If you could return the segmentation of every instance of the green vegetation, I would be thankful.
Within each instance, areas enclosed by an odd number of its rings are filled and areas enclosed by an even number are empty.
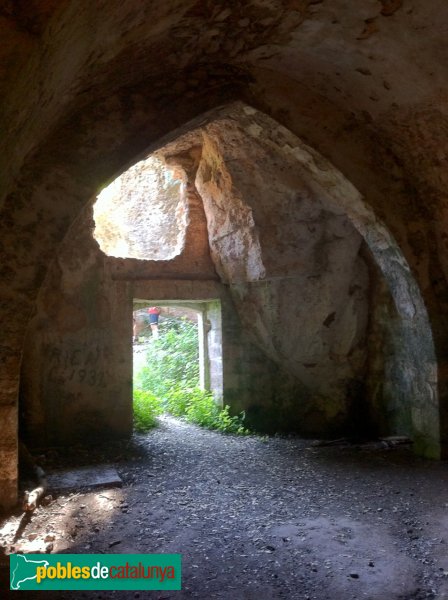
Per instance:
[[[134,417],[136,431],[146,431],[156,425],[156,416],[164,411],[172,415],[207,428],[219,430],[224,433],[245,434],[250,433],[244,426],[244,413],[236,416],[229,415],[229,405],[222,408],[217,405],[212,394],[199,388],[199,367],[197,326],[186,320],[166,319],[160,329],[159,339],[150,339],[147,357],[147,363],[136,376],[134,384]]]
[[[157,422],[156,417],[164,412],[160,399],[148,391],[134,389],[133,395],[134,417],[134,427],[137,432],[145,432],[156,426]]]
[[[149,346],[147,354],[147,364],[136,376],[136,387],[151,392],[161,399],[165,398],[173,387],[179,387],[183,389],[199,386],[199,364],[197,327],[192,323],[186,320],[166,319],[160,328],[159,339],[149,338]]]
[[[165,398],[165,405],[166,411],[174,416],[183,417],[188,421],[210,429],[215,429],[225,433],[231,433],[244,435],[250,432],[243,426],[244,414],[236,416],[231,416],[227,405],[223,408],[219,407],[210,392],[206,392],[197,387],[193,388],[185,388],[178,386],[172,388]]]

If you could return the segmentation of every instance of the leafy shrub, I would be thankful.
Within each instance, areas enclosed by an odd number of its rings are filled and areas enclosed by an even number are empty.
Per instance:
[[[161,328],[159,339],[150,339],[147,355],[147,365],[137,375],[137,387],[149,391],[162,398],[166,396],[174,386],[186,388],[199,386],[199,355],[197,327],[192,323],[186,320],[178,320],[173,319],[165,321],[166,331]]]
[[[213,429],[215,426],[216,420],[220,410],[211,394],[196,388],[197,389],[191,391],[188,398],[185,416],[186,420],[190,422],[195,423],[201,426]]]
[[[172,387],[168,392],[163,399],[163,405],[166,411],[170,414],[177,417],[182,417],[186,414],[190,401],[190,392],[191,388],[182,387],[177,385]]]
[[[212,394],[197,387],[193,388],[184,388],[177,386],[172,389],[165,399],[164,405],[166,410],[174,416],[183,417],[188,421],[210,429],[215,429],[225,433],[232,433],[244,435],[250,433],[244,426],[244,412],[237,416],[231,416],[229,412],[229,406],[227,405],[223,408],[218,406]]]
[[[134,427],[137,432],[145,432],[157,425],[157,416],[163,413],[162,403],[159,398],[150,392],[138,389],[134,389],[133,396],[134,418]]]
[[[229,405],[225,405],[223,409],[219,411],[217,418],[215,422],[215,428],[220,431],[224,433],[232,433],[240,435],[247,435],[251,433],[250,430],[244,427],[244,423],[245,415],[244,411],[237,415],[230,415],[229,412],[230,408]]]

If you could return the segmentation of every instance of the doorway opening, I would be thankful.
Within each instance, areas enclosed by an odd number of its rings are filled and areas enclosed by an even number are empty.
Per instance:
[[[230,432],[241,433],[245,432],[240,417],[230,416],[227,407],[223,407],[222,342],[221,305],[219,300],[195,301],[134,301],[133,320],[133,392],[134,426],[136,431],[145,432],[157,424],[159,418],[178,417],[205,427]]]
[[[162,400],[167,397],[172,389],[176,387],[187,388],[200,388],[205,391],[210,386],[206,387],[204,379],[204,356],[199,354],[199,340],[200,312],[194,308],[187,306],[153,306],[138,308],[133,312],[133,368],[134,388],[147,390]]]

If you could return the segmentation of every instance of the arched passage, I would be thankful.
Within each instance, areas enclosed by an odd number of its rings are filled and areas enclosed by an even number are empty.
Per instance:
[[[291,167],[294,173],[293,181],[304,180],[312,195],[317,196],[327,212],[339,217],[345,215],[365,240],[388,282],[400,315],[402,324],[411,348],[408,362],[411,397],[411,412],[415,438],[419,452],[433,456],[438,456],[438,419],[434,375],[434,355],[430,330],[425,309],[416,285],[401,253],[390,235],[376,219],[359,194],[340,173],[318,155],[301,143],[289,132],[262,114],[244,105],[236,105],[206,116],[205,123],[199,133],[199,138],[205,140],[204,147],[208,143],[223,156],[223,163],[227,171],[231,173],[232,155],[238,147],[238,141],[229,144],[221,132],[233,122],[245,137],[276,156],[277,166],[284,170]],[[210,209],[207,214],[212,255],[221,279],[229,286],[235,304],[241,307],[245,298],[259,283],[269,279],[264,268],[265,255],[269,253],[260,240],[251,246],[249,255],[245,252],[241,226],[229,232],[238,231],[239,239],[235,245],[237,253],[234,265],[238,265],[237,275],[227,270],[225,253],[217,247]],[[196,165],[196,185],[205,202],[207,211],[207,193],[212,201],[214,196],[207,191],[207,183],[214,180],[214,168],[207,168],[207,152],[203,151]],[[252,242],[251,238],[261,227],[247,193],[240,197],[241,204],[249,206],[246,210],[247,240]],[[246,171],[246,182],[263,179],[255,168],[249,177]],[[178,156],[179,150],[175,143],[165,154]],[[229,211],[228,222],[232,224],[232,218],[239,218],[238,210],[233,216]],[[232,176],[236,180],[238,174],[234,164]],[[194,121],[189,127],[193,131],[198,127]],[[238,385],[231,390],[234,396],[238,391]],[[184,144],[181,152],[188,154],[187,150]],[[276,355],[270,355],[275,364]],[[193,135],[194,147],[197,140]],[[254,213],[254,223],[250,221]],[[424,365],[421,370],[422,356]],[[261,350],[266,350],[261,343]],[[226,171],[220,169],[221,175]],[[261,244],[258,251],[257,243]]]
[[[434,374],[435,358],[428,318],[415,281],[398,246],[355,189],[333,166],[270,118],[244,104],[234,104],[207,118],[207,122],[159,150],[163,159],[185,170],[190,199],[203,198],[209,240],[202,224],[202,252],[206,257],[209,244],[211,256],[222,285],[228,287],[243,332],[235,334],[247,336],[247,346],[240,344],[241,359],[235,359],[238,344],[234,344],[228,362],[242,362],[238,373],[233,367],[223,386],[224,400],[237,410],[247,410],[257,428],[280,429],[287,427],[309,435],[330,435],[345,431],[348,426],[363,428],[371,410],[365,383],[375,377],[365,364],[382,349],[373,349],[369,335],[368,258],[362,255],[363,240],[388,284],[399,315],[394,332],[395,353],[385,369],[395,381],[387,391],[398,398],[393,409],[396,414],[387,418],[390,433],[411,434],[420,454],[438,456],[438,412]],[[149,272],[141,261],[108,259],[105,280],[111,278],[126,285],[135,280],[180,278],[194,281],[213,276],[209,263],[193,260],[191,252],[198,256],[198,236],[191,233],[198,223],[190,223],[190,233],[182,255],[171,261],[149,261]],[[256,346],[266,358],[246,358],[248,346]],[[257,385],[254,363],[264,364],[263,377]],[[397,338],[405,350],[398,351]],[[282,390],[276,390],[281,379]]]

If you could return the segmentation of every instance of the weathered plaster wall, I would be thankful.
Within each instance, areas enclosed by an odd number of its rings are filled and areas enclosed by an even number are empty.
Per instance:
[[[428,357],[428,350],[425,346],[426,338],[418,328],[422,326],[418,319],[403,319],[394,301],[389,288],[378,267],[372,261],[368,261],[370,272],[370,299],[368,375],[366,381],[369,400],[368,414],[373,432],[383,435],[411,435],[417,444],[422,444],[419,438],[419,430],[416,426],[431,415],[431,406],[437,405],[436,390],[436,371],[432,369],[433,380],[428,376],[427,365],[425,370],[424,357]],[[425,384],[419,375],[426,370],[426,388],[422,390],[421,386]],[[430,430],[437,433],[437,425],[433,423]],[[422,402],[409,401],[416,398]],[[428,443],[428,438],[423,443]]]
[[[37,312],[28,329],[22,367],[20,406],[24,438],[33,446],[68,445],[80,441],[93,444],[97,439],[125,436],[132,432],[132,414],[129,409],[132,387],[132,365],[126,349],[132,334],[132,325],[128,307],[132,301],[127,283],[112,281],[105,260],[92,236],[94,224],[89,206],[75,223],[60,249],[57,257],[50,268],[38,299]]]
[[[367,391],[371,400],[369,414],[373,430],[382,435],[409,435],[412,431],[412,422],[411,407],[408,400],[413,394],[412,388],[413,374],[409,372],[410,367],[408,357],[409,349],[409,333],[406,329],[406,324],[400,318],[384,279],[380,277],[378,271],[372,268],[371,299],[372,311],[370,317],[369,340],[371,351],[369,355],[369,373]]]

